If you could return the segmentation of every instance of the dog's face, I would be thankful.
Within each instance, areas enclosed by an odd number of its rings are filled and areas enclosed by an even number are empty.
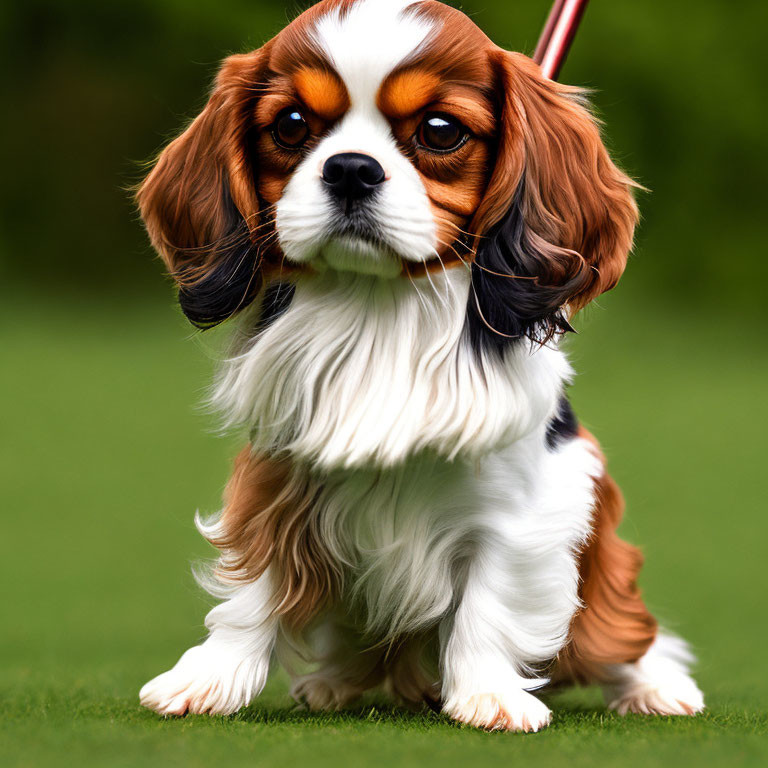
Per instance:
[[[293,35],[277,39],[274,55],[285,62],[281,90],[275,82],[257,111],[260,158],[268,158],[283,183],[261,192],[268,201],[275,204],[278,239],[284,256],[291,262],[388,275],[400,275],[404,263],[428,264],[439,259],[453,261],[451,249],[476,210],[487,185],[496,126],[487,39],[464,15],[434,3],[415,4],[367,0],[328,12],[321,7],[300,24],[295,33],[315,39],[317,49],[297,58]],[[460,53],[454,46],[459,37],[465,42]]]
[[[432,0],[322,0],[257,52],[230,57],[223,65],[207,107],[185,132],[167,147],[139,191],[139,201],[151,238],[179,283],[181,304],[192,321],[204,327],[229,317],[254,299],[265,281],[297,273],[330,269],[412,279],[432,269],[472,263],[475,298],[466,311],[507,337],[539,327],[547,334],[563,326],[566,308],[578,308],[617,282],[629,250],[636,213],[629,189],[631,182],[611,163],[594,124],[574,90],[545,80],[532,60],[497,48],[466,15]]]

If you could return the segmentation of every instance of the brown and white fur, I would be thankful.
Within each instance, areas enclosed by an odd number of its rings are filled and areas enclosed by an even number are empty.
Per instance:
[[[572,314],[617,282],[624,268],[637,216],[631,181],[611,162],[580,90],[547,81],[530,58],[498,48],[462,13],[432,0],[323,0],[257,51],[225,60],[206,108],[162,154],[137,195],[150,237],[178,283],[181,305],[194,324],[206,328],[238,314],[232,355],[223,363],[213,397],[228,426],[247,428],[251,439],[237,459],[221,515],[197,525],[222,554],[205,583],[222,601],[206,618],[210,637],[141,689],[141,703],[165,715],[236,712],[260,693],[273,655],[283,660],[297,651],[315,662],[311,673],[295,678],[293,694],[312,708],[338,708],[379,684],[405,703],[436,702],[455,720],[490,729],[535,731],[550,723],[551,712],[532,692],[549,683],[598,682],[617,711],[681,716],[702,711],[703,697],[688,673],[689,655],[682,641],[659,632],[636,587],[641,555],[615,535],[624,505],[594,439],[576,423],[564,392],[572,371],[558,344]],[[340,154],[357,165],[328,170]]]

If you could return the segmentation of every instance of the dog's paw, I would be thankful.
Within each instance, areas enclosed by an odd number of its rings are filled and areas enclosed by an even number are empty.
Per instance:
[[[520,690],[510,694],[490,693],[474,695],[463,700],[448,703],[443,711],[457,721],[488,730],[498,730],[536,732],[549,725],[551,718],[551,711],[534,696],[524,691]]]
[[[703,711],[704,707],[703,695],[691,678],[685,676],[681,676],[658,685],[638,684],[617,692],[608,706],[622,716],[628,713],[669,716],[674,715],[691,716]]]
[[[266,665],[260,665],[254,659],[238,657],[231,649],[218,649],[205,644],[190,649],[182,656],[174,667],[145,684],[139,694],[142,705],[164,716],[180,716],[186,713],[231,715],[247,704],[259,692],[265,681],[267,672]]]
[[[297,702],[311,710],[339,710],[359,697],[363,691],[358,687],[353,686],[346,682],[324,676],[320,674],[312,674],[298,678],[294,683],[291,689],[291,695]]]

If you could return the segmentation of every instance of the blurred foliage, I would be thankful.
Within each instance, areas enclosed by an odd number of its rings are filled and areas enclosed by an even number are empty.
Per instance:
[[[5,287],[76,292],[78,288],[115,292],[161,290],[158,264],[153,260],[125,189],[141,177],[141,165],[201,107],[218,62],[225,54],[259,46],[308,3],[285,4],[270,0],[16,0],[0,9],[5,115],[2,125],[3,179],[0,195],[0,269]],[[761,1],[670,3],[660,0],[593,0],[561,79],[596,89],[594,99],[605,123],[609,143],[623,166],[652,191],[640,200],[644,218],[629,282],[629,293],[692,306],[717,301],[720,307],[757,319],[768,269],[765,247],[766,161],[764,40],[768,10]],[[501,45],[531,53],[548,9],[548,0],[467,0],[462,6]]]

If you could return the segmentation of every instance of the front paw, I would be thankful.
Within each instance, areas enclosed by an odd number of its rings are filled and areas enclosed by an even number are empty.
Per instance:
[[[247,704],[263,687],[268,669],[268,662],[262,663],[252,657],[243,657],[233,653],[231,648],[217,647],[207,643],[188,650],[172,669],[156,677],[144,685],[140,692],[140,702],[144,706],[166,716],[203,713],[226,715],[234,713]]]
[[[291,689],[291,696],[300,704],[313,711],[322,710],[338,711],[359,697],[362,693],[362,688],[350,684],[344,681],[318,674],[310,674],[297,679]]]
[[[488,730],[498,730],[536,732],[550,724],[551,712],[542,702],[529,693],[521,690],[511,693],[487,693],[474,695],[463,699],[449,700],[442,710],[457,721]]]

